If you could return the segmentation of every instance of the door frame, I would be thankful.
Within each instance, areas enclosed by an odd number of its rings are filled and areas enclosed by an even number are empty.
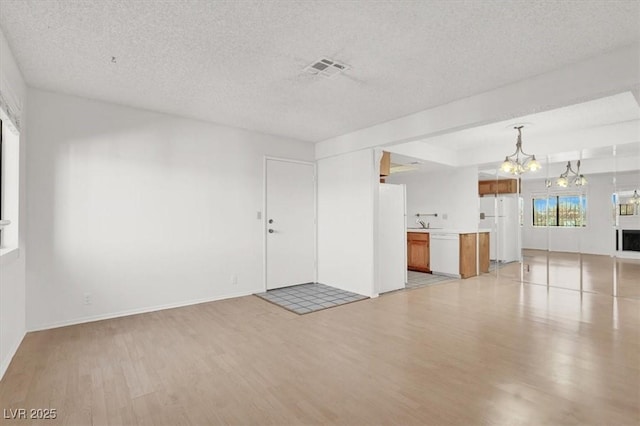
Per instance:
[[[311,165],[313,169],[313,177],[314,181],[313,190],[314,191],[313,198],[314,204],[313,208],[314,216],[314,227],[313,231],[314,237],[314,241],[313,245],[314,249],[314,282],[318,281],[318,239],[317,235],[318,227],[318,213],[317,190],[318,185],[317,172],[317,167],[316,162],[292,159],[280,157],[268,156],[265,155],[263,159],[263,192],[262,215],[263,256],[263,291],[267,292],[267,214],[267,161],[277,161],[300,164]]]

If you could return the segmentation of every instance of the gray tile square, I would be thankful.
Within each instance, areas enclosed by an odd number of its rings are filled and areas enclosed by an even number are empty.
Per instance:
[[[298,298],[294,295],[284,295],[279,297],[283,300],[288,300],[286,301],[292,300]]]
[[[321,305],[317,304],[313,304],[313,305],[308,306],[305,308],[312,310],[310,311],[315,311],[320,310],[325,308]]]

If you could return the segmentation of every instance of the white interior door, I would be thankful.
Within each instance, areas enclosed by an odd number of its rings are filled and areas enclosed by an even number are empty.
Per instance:
[[[266,251],[266,289],[272,289],[315,281],[316,228],[315,221],[315,168],[313,164],[273,159],[266,159],[266,209],[265,213]]]

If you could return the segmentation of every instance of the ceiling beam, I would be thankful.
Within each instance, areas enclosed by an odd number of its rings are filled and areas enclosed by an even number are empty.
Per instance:
[[[552,134],[539,139],[536,144],[535,152],[527,152],[531,154],[535,154],[538,160],[544,161],[547,155],[576,152],[573,159],[578,160],[581,150],[600,148],[604,146],[623,145],[634,143],[640,143],[640,120],[632,120],[624,122],[577,130],[569,132]],[[511,154],[511,147],[506,152],[501,146],[493,146],[489,147],[480,147],[462,152],[459,156],[459,165],[464,166],[468,165],[493,163],[502,161],[507,154]]]
[[[317,159],[328,157],[362,149],[409,142],[452,132],[567,106],[619,93],[638,90],[640,86],[640,44],[636,43],[590,59],[550,72],[479,94],[383,123],[319,142],[315,147]]]
[[[407,143],[389,146],[384,149],[387,151],[398,154],[419,159],[455,167],[459,166],[459,157],[456,151],[431,145],[420,141],[416,141]]]

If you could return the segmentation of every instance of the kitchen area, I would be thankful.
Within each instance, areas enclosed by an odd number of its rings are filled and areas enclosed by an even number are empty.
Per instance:
[[[489,254],[489,234],[488,230],[479,229],[474,231],[470,230],[407,228],[407,270],[450,276],[464,279],[479,275],[480,273],[489,272],[490,263]]]
[[[411,277],[424,276],[443,277],[465,279],[489,272],[490,266],[490,250],[491,230],[490,226],[481,226],[478,190],[478,174],[476,166],[464,169],[454,168],[447,168],[441,165],[422,167],[426,162],[419,162],[413,170],[407,164],[407,159],[395,154],[383,153],[380,164],[380,187],[402,187],[403,198],[396,196],[394,204],[404,204],[397,214],[403,213],[403,243],[406,247],[403,260],[404,282],[407,286]],[[396,233],[400,232],[399,220],[395,220]],[[381,197],[380,202],[381,208],[387,201]],[[403,160],[404,165],[398,166],[398,159]],[[396,237],[396,247],[400,241]]]

